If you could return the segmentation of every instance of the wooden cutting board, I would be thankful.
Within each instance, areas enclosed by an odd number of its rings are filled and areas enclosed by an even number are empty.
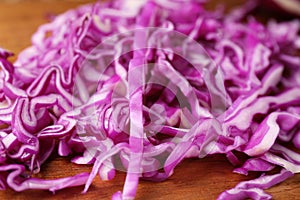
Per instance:
[[[202,159],[192,159],[186,160],[175,169],[175,173],[167,181],[160,183],[155,183],[144,181],[140,181],[136,199],[145,200],[149,199],[168,200],[166,199],[179,200],[185,199],[194,200],[205,200],[216,199],[219,194],[223,191],[231,188],[241,181],[251,179],[257,177],[256,173],[251,174],[247,177],[232,173],[233,168],[221,154]],[[65,0],[61,1],[57,0],[25,0],[21,1],[15,0],[0,0],[0,46],[18,54],[23,49],[30,45],[30,37],[34,33],[38,26],[46,22],[46,16],[49,14],[57,14],[89,1],[71,0]],[[19,193],[10,190],[0,191],[0,200],[31,200],[50,199],[54,200],[63,199],[78,199],[83,200],[106,199],[110,199],[112,194],[117,191],[122,189],[125,178],[125,173],[119,172],[114,180],[107,182],[100,181],[98,177],[94,180],[93,184],[87,194],[80,194],[84,187],[77,187],[58,191],[55,195],[46,191],[27,191]],[[57,158],[53,155],[49,162],[42,167],[42,172],[38,176],[41,178],[49,179],[63,177],[73,175],[77,173],[91,170],[91,166],[81,166],[70,163],[70,157],[64,158]],[[300,175],[295,176],[267,191],[277,200],[300,199]],[[227,6],[231,8],[241,2],[238,0],[226,1]],[[209,7],[212,8],[221,0],[210,2]]]

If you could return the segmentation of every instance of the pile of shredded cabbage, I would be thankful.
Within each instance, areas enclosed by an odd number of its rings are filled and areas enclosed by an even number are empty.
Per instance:
[[[171,176],[176,165],[188,157],[201,157],[219,153],[224,154],[235,167],[234,172],[247,175],[249,171],[261,172],[261,176],[256,179],[239,183],[236,187],[221,193],[218,199],[272,199],[264,190],[283,181],[300,171],[300,154],[293,150],[300,148],[300,59],[299,55],[300,41],[299,32],[300,24],[299,20],[284,22],[269,21],[266,26],[245,15],[256,5],[250,3],[225,15],[221,10],[206,11],[202,0],[114,0],[109,2],[83,6],[55,17],[52,22],[41,26],[32,38],[32,46],[21,52],[14,64],[9,62],[10,52],[0,49],[0,95],[1,99],[0,116],[0,188],[21,191],[29,189],[38,189],[54,191],[73,186],[85,185],[84,193],[98,174],[103,181],[113,179],[116,170],[125,170],[127,174],[123,190],[115,193],[112,199],[131,199],[135,197],[139,179],[162,181]],[[55,150],[61,156],[74,155],[72,162],[78,164],[94,164],[91,172],[54,180],[32,178]],[[173,32],[184,37],[178,42],[171,40]],[[237,155],[237,151],[248,155],[246,162]],[[275,167],[282,169],[279,173],[268,175]],[[203,47],[202,51],[192,45],[196,42]]]

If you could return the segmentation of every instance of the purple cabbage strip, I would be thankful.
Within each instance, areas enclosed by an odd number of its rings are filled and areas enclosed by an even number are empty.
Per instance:
[[[0,47],[0,189],[10,188],[16,191],[39,189],[53,191],[84,184],[86,193],[94,178],[99,175],[102,180],[112,180],[117,170],[125,170],[127,174],[123,189],[113,194],[112,199],[135,199],[139,180],[162,181],[171,176],[175,167],[184,159],[222,153],[236,167],[234,172],[245,175],[250,171],[262,173],[259,178],[239,183],[236,187],[221,193],[218,199],[268,199],[272,197],[263,191],[283,181],[300,171],[300,155],[284,143],[300,149],[300,131],[298,126],[300,117],[300,76],[299,37],[300,21],[278,22],[271,20],[265,26],[251,17],[244,19],[261,1],[251,1],[226,15],[220,10],[210,11],[204,10],[204,0],[114,0],[85,5],[57,16],[50,22],[41,26],[32,37],[32,45],[20,53],[15,63],[7,61],[12,54]],[[74,155],[72,162],[78,164],[93,164],[92,172],[54,180],[36,179],[33,175],[40,172],[41,167],[55,150],[59,156]],[[273,175],[264,175],[276,167],[281,168],[281,172]],[[249,156],[245,162],[234,152],[241,152]]]
[[[220,200],[224,199],[228,200],[233,199],[243,199],[252,198],[250,199],[260,200],[271,199],[271,196],[264,192],[263,190],[272,187],[272,186],[277,184],[294,175],[293,174],[293,173],[289,171],[283,169],[279,174],[271,175],[263,175],[260,177],[256,179],[239,183],[235,188],[228,190],[222,193],[218,198]]]

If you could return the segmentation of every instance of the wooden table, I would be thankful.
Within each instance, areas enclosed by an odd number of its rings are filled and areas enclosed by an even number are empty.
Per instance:
[[[174,174],[167,181],[160,183],[156,183],[141,181],[140,182],[136,199],[154,199],[163,200],[170,199],[174,200],[189,199],[206,200],[215,199],[224,190],[234,187],[238,182],[256,177],[257,174],[253,173],[247,177],[232,173],[233,168],[221,154],[202,159],[192,159],[186,160],[177,167]],[[6,0],[0,0],[0,46],[10,50],[18,54],[21,50],[30,45],[30,38],[40,24],[44,23],[46,14],[56,14],[77,6],[88,1],[68,0],[45,0],[41,1],[27,0],[20,1]],[[59,191],[54,195],[46,191],[28,191],[19,193],[9,190],[0,192],[0,200],[24,200],[47,199],[78,199],[82,200],[105,199],[110,199],[112,194],[117,191],[122,189],[125,177],[124,173],[118,172],[116,177],[113,181],[103,182],[97,176],[87,194],[81,194],[83,187],[76,187]],[[73,175],[77,173],[91,170],[91,166],[80,166],[70,163],[70,158],[57,158],[52,155],[52,159],[42,167],[42,172],[39,177],[47,179],[62,177]],[[273,195],[274,199],[300,199],[300,175],[295,175],[294,177],[268,190],[269,193]],[[227,1],[228,7],[232,7],[238,3],[238,0]],[[213,8],[217,1],[213,1],[209,7]]]

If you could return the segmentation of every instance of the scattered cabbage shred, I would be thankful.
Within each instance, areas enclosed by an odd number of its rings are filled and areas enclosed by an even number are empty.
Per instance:
[[[300,172],[300,155],[297,151],[300,147],[300,56],[299,20],[284,22],[270,21],[264,25],[247,14],[255,5],[251,2],[225,15],[222,10],[208,11],[204,8],[205,2],[200,0],[115,0],[107,2],[85,5],[55,17],[50,23],[41,26],[32,37],[32,46],[21,52],[14,64],[7,60],[13,54],[0,48],[0,129],[0,189],[10,188],[16,191],[35,189],[55,191],[68,187],[85,185],[84,193],[98,174],[102,180],[113,180],[116,170],[125,170],[127,174],[123,190],[115,193],[111,199],[135,199],[139,179],[162,181],[171,176],[176,165],[188,157],[202,157],[213,154],[224,154],[235,167],[234,172],[247,175],[250,170],[260,172],[261,176],[256,179],[239,183],[236,187],[221,193],[217,199],[272,199],[264,190]],[[48,180],[33,177],[54,151],[60,156],[73,156],[72,162],[78,164],[94,164],[91,173],[83,173],[70,177]],[[213,61],[222,75],[218,78],[204,76],[205,70],[196,69],[176,52],[199,54],[188,43],[195,40]],[[184,35],[183,43],[167,45],[171,31]],[[154,27],[152,32],[144,31],[146,27]],[[178,95],[185,100],[183,106],[178,99]],[[126,37],[118,35],[127,33],[134,33]],[[247,159],[240,159],[241,154],[246,155]],[[277,168],[278,173],[271,173]]]

